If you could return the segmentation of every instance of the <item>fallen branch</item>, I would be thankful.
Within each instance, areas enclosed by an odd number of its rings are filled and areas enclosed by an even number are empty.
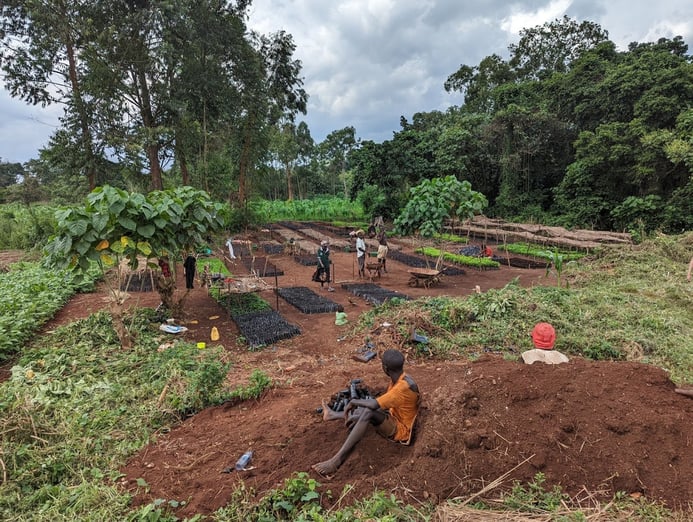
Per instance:
[[[506,478],[514,471],[532,459],[536,455],[532,454],[532,455],[521,462],[504,474],[499,477],[493,481],[476,493],[472,495],[463,501],[459,506],[464,506],[471,502],[474,499],[501,485]]]

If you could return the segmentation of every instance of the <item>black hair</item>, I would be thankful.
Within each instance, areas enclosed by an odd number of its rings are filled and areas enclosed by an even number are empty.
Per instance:
[[[404,358],[403,354],[399,351],[394,349],[389,349],[384,351],[381,357],[382,363],[390,370],[402,370],[404,363]]]

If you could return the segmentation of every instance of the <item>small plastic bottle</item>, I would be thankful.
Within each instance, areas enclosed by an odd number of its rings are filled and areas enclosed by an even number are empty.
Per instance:
[[[253,451],[249,450],[242,455],[238,460],[235,465],[235,470],[240,471],[245,470],[251,460],[253,455]]]

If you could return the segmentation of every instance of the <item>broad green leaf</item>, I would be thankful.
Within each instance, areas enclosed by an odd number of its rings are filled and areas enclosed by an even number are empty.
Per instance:
[[[126,216],[120,216],[118,220],[118,221],[122,227],[123,226],[125,229],[133,231],[136,230],[137,226],[136,222],[132,219]]]
[[[87,228],[87,223],[84,221],[78,221],[74,222],[70,222],[68,225],[68,229],[73,236],[82,236],[86,232]]]
[[[94,229],[98,232],[102,232],[108,223],[108,216],[109,215],[105,214],[98,213],[92,216],[92,225]]]
[[[152,249],[150,244],[147,242],[138,242],[137,245],[137,249],[138,251],[146,256],[148,256],[152,253]]]
[[[100,258],[103,264],[108,267],[112,266],[115,264],[115,260],[112,256],[105,252],[101,252]]]
[[[154,234],[156,230],[156,228],[153,224],[149,223],[148,223],[144,225],[139,225],[137,228],[137,233],[146,238],[151,238]]]

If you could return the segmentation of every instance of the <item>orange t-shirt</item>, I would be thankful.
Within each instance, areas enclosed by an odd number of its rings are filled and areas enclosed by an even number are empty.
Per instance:
[[[393,437],[395,441],[408,441],[418,412],[420,394],[413,391],[405,379],[406,374],[403,373],[395,384],[390,383],[386,393],[376,399],[380,408],[388,410],[392,418],[396,421],[397,429]]]

